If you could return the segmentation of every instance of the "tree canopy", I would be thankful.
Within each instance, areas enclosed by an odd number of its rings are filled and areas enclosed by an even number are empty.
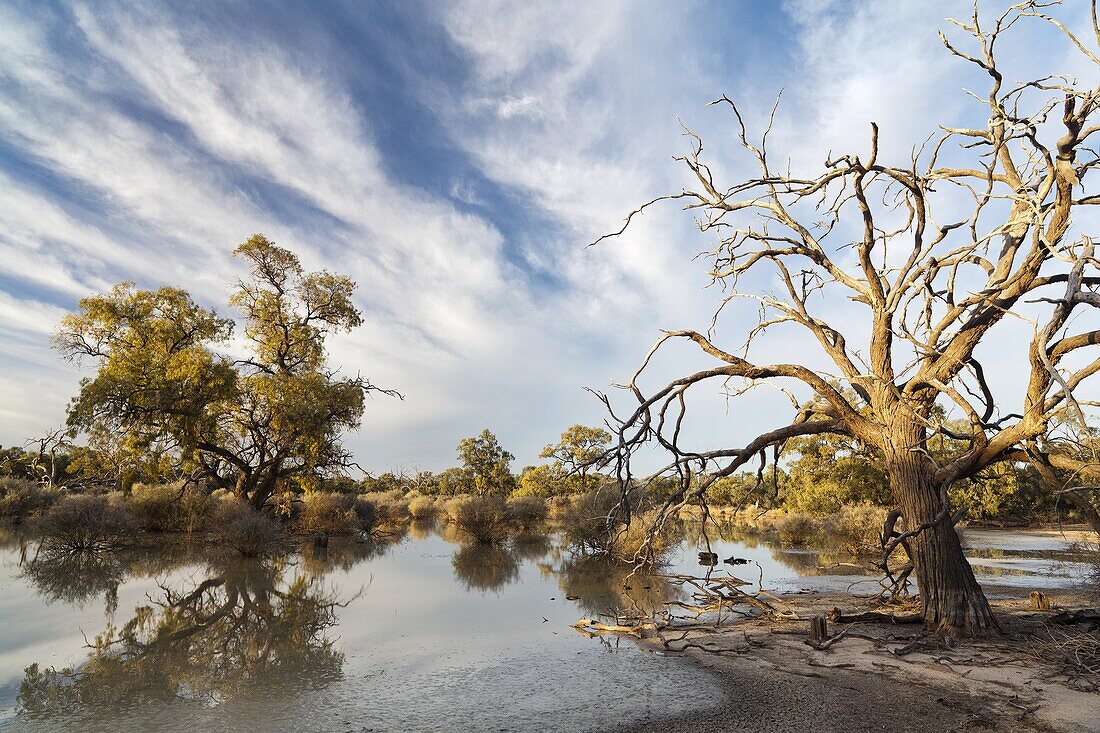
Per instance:
[[[122,283],[106,294],[81,299],[79,312],[66,316],[55,337],[55,346],[68,358],[94,360],[96,376],[82,380],[80,392],[69,407],[69,428],[88,433],[94,444],[109,445],[131,455],[157,455],[171,458],[177,471],[232,490],[258,507],[282,490],[309,486],[318,479],[347,468],[353,461],[339,440],[345,432],[359,427],[366,394],[378,389],[361,377],[341,377],[327,365],[326,337],[361,325],[361,316],[351,300],[355,285],[348,277],[327,272],[305,273],[296,255],[257,234],[234,250],[250,266],[249,278],[239,280],[228,302],[239,311],[250,350],[244,358],[234,358],[224,350],[234,329],[233,321],[197,304],[187,292],[173,287],[139,291],[133,283]]]
[[[515,457],[501,446],[496,436],[489,429],[485,429],[477,436],[461,439],[457,449],[462,468],[471,479],[473,491],[478,494],[509,494],[514,488],[515,481],[509,466]]]

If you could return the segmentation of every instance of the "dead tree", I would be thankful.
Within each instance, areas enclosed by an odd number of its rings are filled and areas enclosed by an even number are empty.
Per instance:
[[[1100,195],[1084,193],[1082,183],[1099,158],[1086,144],[1100,126],[1095,121],[1100,92],[1063,75],[1010,84],[998,69],[995,50],[1011,27],[1048,24],[1100,69],[1100,32],[1094,2],[1092,37],[1082,38],[1044,11],[1051,3],[1023,2],[997,17],[952,20],[958,40],[939,35],[949,53],[979,69],[988,86],[980,101],[985,128],[944,128],[900,164],[880,157],[878,125],[872,123],[866,152],[828,157],[814,174],[793,175],[788,162],[776,167],[767,148],[771,120],[759,140],[751,140],[738,106],[725,95],[712,104],[728,109],[736,123],[741,147],[755,162],[756,176],[724,185],[704,160],[702,139],[688,129],[691,151],[679,159],[689,170],[692,186],[641,205],[610,238],[623,233],[635,216],[661,201],[679,201],[717,241],[706,255],[726,306],[735,297],[758,301],[762,317],[736,349],[721,346],[712,329],[665,331],[624,389],[631,396],[628,410],[602,394],[619,433],[614,461],[624,495],[650,479],[633,476],[630,461],[640,450],[655,446],[671,455],[662,475],[678,478],[678,488],[664,505],[658,524],[689,503],[705,502],[707,486],[797,436],[833,434],[857,439],[881,455],[904,529],[885,541],[885,558],[900,544],[908,549],[921,592],[923,618],[929,628],[948,633],[979,634],[997,630],[995,620],[962,550],[948,493],[952,484],[1002,461],[1052,461],[1046,437],[1054,416],[1090,408],[1072,395],[1100,367],[1093,307],[1100,306],[1093,241],[1070,230],[1073,211],[1100,203]],[[779,387],[791,397],[794,418],[738,447],[696,452],[681,444],[689,389],[720,381],[732,397],[764,383]],[[1023,394],[995,394],[977,351],[992,329],[1005,320],[1030,323],[1026,355],[1010,366],[1028,374]],[[798,328],[831,364],[828,374],[803,362],[761,363],[752,357],[754,339],[782,328]],[[678,341],[704,353],[714,364],[651,391],[639,386],[655,355]],[[934,456],[927,442],[945,434],[960,448],[948,456]],[[840,302],[864,315],[839,321],[825,314]]]

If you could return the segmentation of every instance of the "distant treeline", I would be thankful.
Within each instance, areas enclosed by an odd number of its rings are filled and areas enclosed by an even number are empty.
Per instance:
[[[394,471],[357,478],[340,474],[305,483],[287,480],[278,498],[285,501],[316,491],[356,494],[389,494],[448,498],[465,495],[555,498],[619,489],[616,480],[607,467],[611,434],[600,428],[573,425],[539,454],[548,461],[513,472],[513,456],[488,429],[458,442],[457,465],[442,471]],[[862,504],[889,506],[888,482],[880,461],[848,440],[817,437],[790,442],[778,464],[770,463],[757,472],[743,472],[714,481],[705,494],[709,506],[777,508],[819,516],[836,514],[844,507]],[[135,485],[187,481],[169,462],[119,463],[114,456],[62,441],[42,441],[32,448],[0,448],[0,475],[81,492],[128,491]],[[952,487],[952,505],[965,507],[970,520],[1035,521],[1075,517],[1072,506],[1060,505],[1031,466],[1003,464],[976,478],[959,482]],[[662,477],[647,483],[644,491],[652,501],[672,494],[678,486],[672,477]]]

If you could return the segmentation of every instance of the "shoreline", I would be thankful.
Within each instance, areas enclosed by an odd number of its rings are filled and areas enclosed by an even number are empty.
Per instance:
[[[1026,591],[1006,586],[988,589],[1012,597],[993,601],[1005,634],[999,637],[918,644],[911,652],[904,648],[920,635],[920,628],[869,622],[835,627],[830,633],[845,631],[845,637],[823,652],[804,644],[807,623],[754,617],[725,625],[720,629],[694,628],[668,645],[655,637],[638,642],[652,652],[686,657],[715,676],[726,694],[715,707],[670,717],[654,717],[622,728],[619,733],[820,733],[858,731],[919,731],[931,733],[970,731],[1056,733],[1100,733],[1100,680],[1092,680],[1088,689],[1076,689],[1073,678],[1059,678],[1057,665],[1036,656],[1028,635],[1043,627],[1043,612],[1030,611]],[[783,598],[797,606],[803,618],[838,604],[847,611],[860,606],[861,600],[836,593]],[[1064,592],[1055,599],[1066,607],[1096,606],[1096,597]]]

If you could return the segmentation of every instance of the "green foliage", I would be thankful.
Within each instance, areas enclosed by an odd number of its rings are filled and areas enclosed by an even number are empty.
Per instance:
[[[514,456],[503,448],[494,434],[485,428],[478,436],[462,439],[457,449],[462,468],[472,480],[472,493],[480,495],[506,495],[512,492],[515,487],[515,480],[510,471],[510,464]]]
[[[365,476],[360,482],[359,492],[364,493],[375,493],[395,491],[400,491],[404,492],[406,489],[401,477],[391,471],[377,476]]]
[[[251,279],[239,282],[229,301],[242,315],[253,353],[246,360],[234,360],[214,350],[231,336],[233,322],[197,305],[185,291],[168,287],[153,291],[136,290],[131,282],[118,285],[110,293],[80,300],[80,311],[65,317],[55,337],[55,346],[68,358],[91,358],[98,366],[95,378],[85,379],[69,410],[69,428],[88,433],[93,444],[133,458],[175,461],[181,469],[201,471],[213,485],[229,488],[258,507],[293,485],[311,489],[340,472],[350,459],[340,443],[341,434],[358,426],[364,409],[364,392],[375,389],[362,379],[338,378],[326,367],[325,337],[358,326],[362,319],[350,300],[355,285],[345,277],[325,272],[305,274],[296,256],[257,234],[234,251],[251,265]]]
[[[611,439],[610,433],[603,429],[575,424],[562,433],[557,443],[546,446],[540,453],[540,457],[553,459],[562,473],[579,476],[577,491],[583,493],[590,488],[588,477],[590,472],[597,471],[607,463],[606,452]]]
[[[463,468],[453,467],[440,472],[436,477],[434,493],[442,497],[453,497],[461,494],[472,493],[474,489],[474,483],[472,474]]]
[[[716,506],[739,507],[751,505],[766,506],[774,505],[777,494],[774,472],[768,467],[759,479],[755,473],[742,472],[718,479],[711,484],[706,493],[708,502]]]
[[[579,477],[569,475],[559,466],[555,464],[524,467],[519,480],[519,487],[513,492],[513,496],[522,497],[537,497],[546,499],[578,493],[580,482]]]
[[[799,457],[789,465],[789,473],[781,492],[784,505],[792,511],[821,515],[837,513],[845,505],[866,502],[885,504],[889,502],[889,490],[886,475],[881,463],[853,441],[832,436],[817,436],[791,441],[790,446]]]

